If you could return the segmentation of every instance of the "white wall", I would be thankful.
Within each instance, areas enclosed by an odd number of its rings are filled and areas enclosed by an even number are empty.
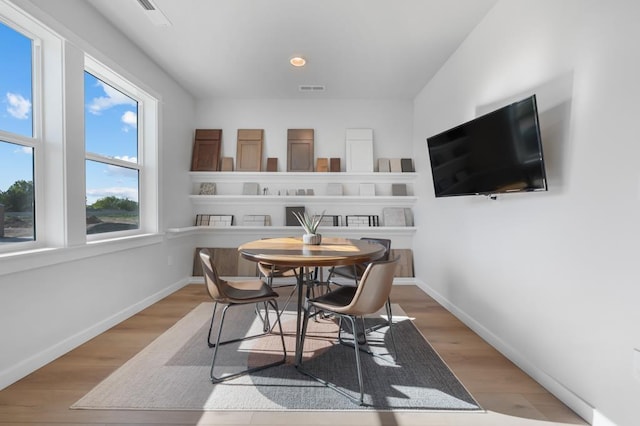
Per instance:
[[[193,242],[185,238],[167,239],[161,234],[141,241],[85,245],[17,256],[6,256],[0,259],[0,335],[2,339],[0,354],[0,389],[185,284],[191,273]],[[101,18],[85,1],[75,0],[61,2],[16,0],[16,4],[67,39],[66,49],[76,57],[83,50],[154,95],[160,97],[160,194],[161,230],[174,226],[185,226],[191,222],[190,214],[185,214],[191,184],[188,175],[194,126],[195,104],[192,98],[139,50]],[[84,182],[71,174],[66,194],[84,194]],[[82,92],[83,82],[81,78],[74,86],[71,80],[65,89],[70,95]],[[80,145],[74,141],[67,141],[67,150]],[[68,152],[69,157],[83,158],[84,154]],[[74,127],[69,135],[83,134]],[[69,217],[85,217],[71,211]],[[70,126],[77,126],[78,121],[69,120]],[[78,70],[67,70],[77,75]]]
[[[414,112],[414,156],[423,179],[416,189],[420,199],[415,211],[419,227],[415,240],[416,273],[432,294],[537,379],[594,424],[636,425],[640,416],[640,383],[632,376],[632,350],[640,347],[640,268],[638,242],[640,238],[640,148],[637,123],[640,116],[640,56],[637,45],[640,35],[640,5],[637,1],[537,0],[501,0],[416,98]],[[493,202],[481,197],[434,198],[424,138],[473,118],[476,112],[531,93],[537,93],[549,184],[549,192],[506,195]]]

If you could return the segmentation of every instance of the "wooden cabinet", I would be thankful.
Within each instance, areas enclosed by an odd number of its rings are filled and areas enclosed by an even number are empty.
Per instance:
[[[289,129],[287,133],[287,172],[314,172],[314,129]]]
[[[215,171],[220,170],[219,162],[220,163],[221,140],[222,130],[218,129],[196,129],[192,157],[192,162],[191,171]]]
[[[263,129],[239,129],[238,131],[236,157],[236,170],[240,172],[250,172],[254,171],[259,172],[262,168],[262,157],[263,135]]]

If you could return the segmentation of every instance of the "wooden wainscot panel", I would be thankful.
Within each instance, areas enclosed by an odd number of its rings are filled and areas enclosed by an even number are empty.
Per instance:
[[[392,259],[399,256],[399,262],[397,267],[395,277],[414,277],[414,267],[412,251],[411,249],[390,249],[390,258]]]

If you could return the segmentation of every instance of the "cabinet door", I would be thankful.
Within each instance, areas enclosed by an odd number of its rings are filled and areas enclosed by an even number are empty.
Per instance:
[[[192,157],[192,171],[218,171],[219,167],[221,144],[221,139],[222,129],[196,129],[194,145]]]
[[[289,129],[287,137],[287,171],[292,172],[313,172],[314,168],[314,129]]]
[[[239,129],[238,132],[236,166],[236,171],[261,171],[262,157],[263,133],[263,129]]]
[[[346,172],[373,172],[373,129],[346,129]]]

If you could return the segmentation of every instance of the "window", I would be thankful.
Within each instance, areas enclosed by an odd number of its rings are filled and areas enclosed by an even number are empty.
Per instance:
[[[140,175],[142,168],[139,158],[140,134],[138,129],[140,102],[131,95],[98,77],[91,72],[85,71],[85,137],[86,159],[86,202],[87,234],[95,234],[140,229],[139,197],[140,189]]]
[[[16,259],[15,268],[22,268],[29,262],[9,254],[42,252],[106,240],[122,240],[102,246],[101,251],[148,242],[157,238],[119,238],[134,236],[150,236],[157,233],[159,225],[158,194],[158,98],[124,78],[125,68],[119,68],[120,75],[94,59],[77,44],[66,43],[60,36],[10,2],[0,1],[0,161],[0,258]],[[68,256],[76,256],[78,252],[73,250]],[[0,276],[8,270],[3,267]]]
[[[34,62],[34,49],[35,41],[8,25],[0,22],[0,57],[2,61],[0,68],[0,249],[20,243],[35,241],[35,237],[34,165],[35,151],[39,145],[39,140],[35,137],[33,112]]]

